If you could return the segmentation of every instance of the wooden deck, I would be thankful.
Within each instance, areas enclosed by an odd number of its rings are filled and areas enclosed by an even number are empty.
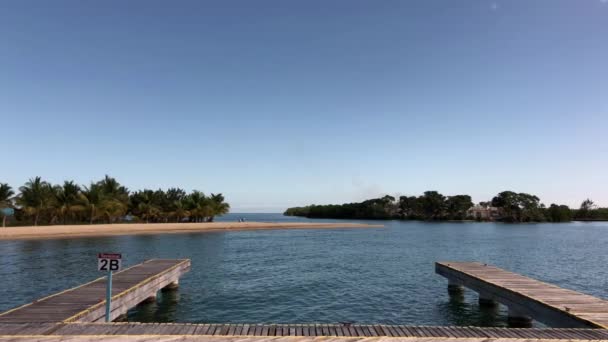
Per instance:
[[[0,314],[0,323],[29,323],[36,327],[36,322],[99,322],[105,320],[105,299],[106,281],[103,277],[86,284],[54,294]],[[145,300],[156,295],[157,291],[171,284],[176,284],[180,276],[190,269],[190,260],[186,259],[175,260],[159,259],[153,259],[126,269],[113,275],[113,290],[111,319],[113,320],[125,313],[131,308]]]
[[[470,327],[445,327],[389,325],[331,324],[199,324],[177,323],[134,323],[128,322],[100,323],[104,318],[105,277],[75,288],[64,291],[0,314],[0,342],[21,341],[141,341],[267,342],[281,342],[437,342],[452,339],[473,342],[559,340],[577,341],[608,340],[608,329],[593,329],[605,327],[605,301],[573,291],[563,289],[490,266],[477,263],[436,263],[436,271],[450,280],[451,286],[466,286],[479,292],[484,299],[498,301],[526,314],[551,318],[555,322],[588,328],[529,329]],[[130,308],[152,296],[160,289],[176,282],[190,267],[190,260],[169,260],[153,259],[115,274],[114,279],[112,318],[118,317]]]
[[[560,327],[587,328],[608,328],[608,301],[571,290],[565,289],[495,267],[475,262],[436,262],[436,273],[449,279],[451,286],[462,286],[472,289],[480,294],[480,299],[496,301],[509,307],[509,315],[528,316],[551,326]]]
[[[406,326],[402,325],[355,325],[333,324],[181,324],[159,323],[13,323],[0,323],[0,336],[30,336],[48,337],[91,336],[128,336],[133,337],[137,335],[158,336],[205,336],[222,337],[237,336],[241,338],[248,337],[315,337],[315,342],[321,337],[343,337],[372,338],[385,337],[398,338],[503,339],[541,339],[564,340],[608,340],[608,330],[600,329],[524,329],[502,328],[457,327]]]
[[[452,340],[447,338],[429,337],[421,338],[369,337],[333,337],[329,336],[323,337],[260,337],[222,336],[182,335],[178,336],[170,335],[122,335],[120,336],[0,336],[0,342],[77,342],[86,341],[109,342],[200,342],[444,342]],[[469,338],[467,339],[459,339],[458,342],[537,342],[543,340],[533,339],[491,338]],[[581,342],[589,340],[572,339],[567,341],[577,342]]]

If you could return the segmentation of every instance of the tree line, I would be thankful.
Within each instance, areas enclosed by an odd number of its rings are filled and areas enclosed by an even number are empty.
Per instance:
[[[7,183],[0,183],[0,209],[9,208],[14,209],[13,223],[19,225],[64,224],[136,222],[212,222],[215,217],[229,212],[230,207],[222,194],[212,194],[208,196],[202,192],[195,190],[189,193],[179,188],[148,190],[131,191],[119,183],[116,179],[106,175],[102,180],[81,186],[72,181],[54,185],[37,177],[31,179],[18,189],[18,194]],[[8,217],[1,212],[4,227]]]
[[[487,202],[481,202],[472,210],[474,205],[470,195],[460,195],[446,196],[436,191],[427,191],[419,196],[401,196],[397,199],[392,196],[386,196],[361,202],[349,203],[338,205],[313,205],[289,208],[285,211],[283,215],[316,218],[353,219],[401,219],[434,221],[451,220],[462,220],[481,219],[473,215],[478,211],[485,211],[493,214],[483,219],[493,219],[505,222],[568,222],[574,219],[579,220],[608,220],[608,208],[599,208],[589,199],[583,202],[579,209],[572,209],[565,205],[552,204],[548,207],[541,203],[539,197],[525,193],[518,193],[511,191],[503,191]]]

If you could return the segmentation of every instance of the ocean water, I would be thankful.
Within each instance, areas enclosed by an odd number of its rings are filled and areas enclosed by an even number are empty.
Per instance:
[[[517,225],[494,223],[440,223],[385,221],[370,221],[384,224],[383,228],[362,229],[278,230],[108,237],[27,241],[0,241],[0,312],[101,276],[96,270],[96,252],[122,251],[125,267],[152,258],[191,258],[192,270],[180,280],[181,288],[176,292],[163,293],[156,303],[139,306],[129,312],[128,321],[231,323],[330,323],[341,322],[428,325],[506,326],[506,311],[503,306],[495,309],[479,308],[475,293],[467,291],[461,299],[449,298],[446,288],[447,281],[434,273],[434,261],[442,260],[480,261],[561,286],[608,299],[608,270],[607,266],[608,223],[521,224]],[[234,221],[241,217],[249,221],[345,222],[337,220],[313,220],[283,216],[279,214],[232,214],[218,219]]]

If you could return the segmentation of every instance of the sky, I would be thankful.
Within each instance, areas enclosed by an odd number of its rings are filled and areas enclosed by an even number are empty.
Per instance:
[[[18,187],[35,175],[55,183],[68,179],[85,184],[109,174],[131,189],[178,187],[225,195],[234,212],[281,212],[289,206],[352,202],[383,195],[418,195],[427,190],[437,190],[446,195],[470,194],[476,202],[489,200],[503,189],[536,194],[545,204],[562,203],[577,207],[587,196],[603,207],[608,205],[608,0],[417,0],[197,1],[49,1],[9,0],[0,3],[0,181]]]

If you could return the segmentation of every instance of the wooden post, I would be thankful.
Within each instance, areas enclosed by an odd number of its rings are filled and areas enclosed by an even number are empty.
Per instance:
[[[156,302],[157,298],[157,294],[155,292],[154,294],[148,297],[141,302],[141,304],[144,304]]]
[[[177,290],[179,287],[179,280],[176,280],[170,283],[162,289],[162,291],[166,291]]]
[[[529,316],[517,310],[510,307],[509,306],[508,313],[508,319],[507,317],[508,325],[511,327],[528,328],[532,326],[532,318]]]
[[[478,301],[480,306],[490,307],[494,307],[498,305],[498,302],[494,300],[492,296],[486,293],[480,292]]]
[[[464,291],[464,287],[461,283],[457,282],[452,279],[448,279],[448,293],[451,295],[461,295]]]

